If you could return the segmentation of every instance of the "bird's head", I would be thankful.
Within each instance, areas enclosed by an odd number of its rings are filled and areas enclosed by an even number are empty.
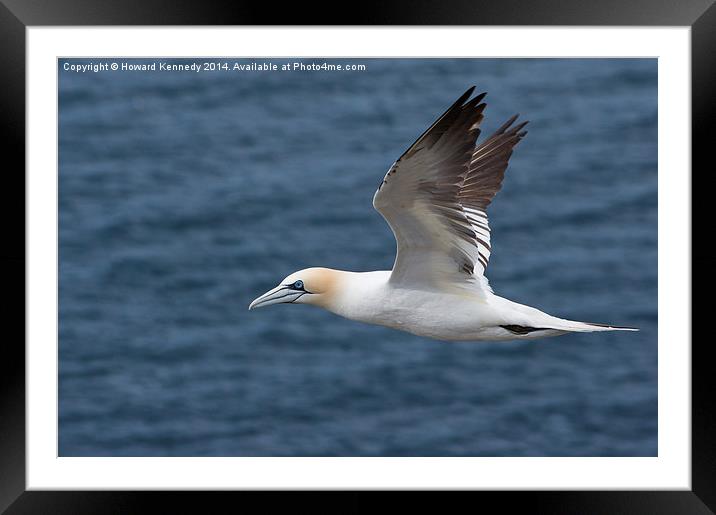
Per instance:
[[[274,304],[285,303],[298,303],[311,304],[326,307],[334,300],[341,278],[341,271],[324,268],[308,268],[294,273],[283,279],[277,286],[255,299],[249,306],[249,310]]]

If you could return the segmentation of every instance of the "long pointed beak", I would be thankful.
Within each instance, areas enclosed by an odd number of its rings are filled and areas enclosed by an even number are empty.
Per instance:
[[[283,285],[280,285],[253,300],[249,306],[249,310],[274,304],[291,302],[297,298],[302,292],[293,290],[288,287]]]

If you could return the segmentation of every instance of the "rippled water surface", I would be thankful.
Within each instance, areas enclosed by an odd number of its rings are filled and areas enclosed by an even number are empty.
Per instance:
[[[657,455],[657,60],[592,60],[559,59],[429,60],[360,60],[365,72],[70,72],[59,62],[59,203],[60,287],[59,449],[62,456],[628,456]],[[295,270],[316,265],[359,271],[391,269],[395,246],[391,232],[371,204],[373,192],[391,163],[450,103],[472,84],[489,92],[483,136],[517,111],[531,121],[529,134],[516,149],[502,189],[490,208],[493,249],[488,275],[496,293],[565,318],[639,326],[639,333],[577,334],[530,342],[488,343],[444,343],[346,320],[309,306],[284,305],[248,312],[249,301]]]

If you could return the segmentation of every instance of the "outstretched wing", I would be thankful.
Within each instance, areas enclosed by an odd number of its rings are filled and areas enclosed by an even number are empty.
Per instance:
[[[476,146],[485,107],[483,93],[471,99],[473,87],[467,91],[434,123],[413,144],[390,168],[374,196],[373,205],[391,227],[397,242],[397,254],[390,281],[413,286],[422,285],[432,287],[453,283],[472,282],[483,276],[490,258],[490,232],[486,209],[501,186],[505,170],[514,147],[527,132],[522,130],[527,122],[514,125],[517,115],[510,119],[491,136]]]

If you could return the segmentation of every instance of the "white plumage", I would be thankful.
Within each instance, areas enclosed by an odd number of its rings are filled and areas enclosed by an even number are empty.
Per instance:
[[[474,87],[466,92],[416,140],[390,168],[374,196],[373,204],[391,227],[397,242],[397,254],[392,271],[348,272],[323,268],[311,268],[289,275],[276,287],[252,302],[249,309],[280,303],[304,303],[316,305],[347,318],[402,330],[418,335],[444,340],[501,340],[538,338],[574,332],[610,331],[635,329],[561,319],[495,295],[485,276],[491,253],[487,207],[500,187],[513,149],[526,133],[523,129],[527,122],[516,124],[517,115],[511,118],[491,136],[476,146],[485,107],[484,93],[471,99]]]

